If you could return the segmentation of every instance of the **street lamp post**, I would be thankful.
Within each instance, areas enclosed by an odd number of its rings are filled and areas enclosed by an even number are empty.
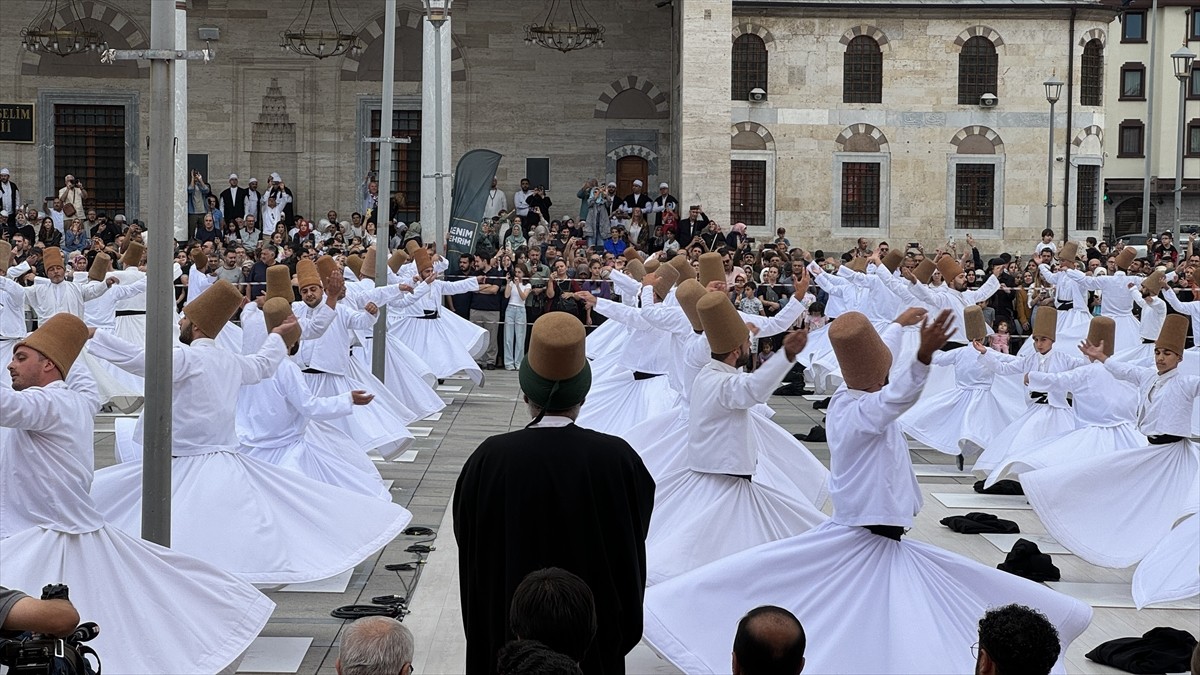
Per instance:
[[[1173,61],[1175,74],[1180,83],[1179,94],[1178,137],[1174,190],[1174,230],[1178,235],[1180,229],[1182,198],[1182,179],[1183,175],[1186,121],[1186,100],[1187,88],[1196,55],[1187,49],[1186,45],[1170,55]]]
[[[433,179],[434,195],[434,217],[433,240],[445,256],[445,230],[447,221],[444,179],[448,176],[444,155],[448,152],[448,133],[444,97],[448,102],[450,82],[443,70],[443,27],[450,18],[453,0],[422,0],[427,20],[433,29],[433,81],[422,84],[425,102],[432,102],[432,111],[434,126],[434,141],[432,171],[425,174]],[[425,68],[424,75],[428,76],[429,70]]]
[[[1050,105],[1047,169],[1046,215],[1045,228],[1051,229],[1053,210],[1053,176],[1054,154],[1054,133],[1055,129],[1054,108],[1060,97],[1064,83],[1053,76],[1044,82],[1046,99]]]

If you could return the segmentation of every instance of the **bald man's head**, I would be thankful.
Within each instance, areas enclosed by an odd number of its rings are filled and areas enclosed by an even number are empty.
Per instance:
[[[732,667],[734,675],[797,675],[802,672],[805,661],[804,656],[806,637],[800,621],[788,610],[774,606],[761,606],[750,611],[739,621],[733,647]]]

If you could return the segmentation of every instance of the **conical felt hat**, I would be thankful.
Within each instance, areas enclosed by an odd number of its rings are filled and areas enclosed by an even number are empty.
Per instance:
[[[1157,296],[1161,291],[1164,286],[1164,274],[1161,270],[1155,269],[1142,283],[1142,288],[1150,294]]]
[[[657,271],[661,264],[660,260],[656,257],[653,257],[646,260],[644,264],[645,269],[647,273],[652,273]]]
[[[623,255],[627,261],[640,260],[640,255],[637,249],[633,247],[628,247],[624,250]]]
[[[208,337],[215,339],[220,332],[241,305],[243,298],[242,294],[228,281],[221,279],[216,282],[183,308],[183,314]]]
[[[624,272],[631,278],[640,283],[646,273],[645,265],[639,260],[631,260],[625,265]]]
[[[316,264],[317,268],[322,284],[337,270],[337,262],[330,256],[324,255],[317,259]]]
[[[887,268],[889,272],[894,272],[902,265],[904,258],[904,253],[897,249],[889,249],[888,254],[883,258],[882,262],[883,266]]]
[[[47,270],[53,267],[65,267],[63,254],[59,247],[48,247],[43,252],[43,268]]]
[[[1159,335],[1155,343],[1156,348],[1170,351],[1180,356],[1184,354],[1189,323],[1186,316],[1179,314],[1168,314],[1165,319]]]
[[[411,239],[405,243],[404,252],[408,254],[411,257],[417,249],[422,248],[421,244],[415,239]]]
[[[361,272],[361,276],[366,279],[374,279],[376,274],[377,266],[376,260],[377,254],[377,250],[374,246],[370,246],[364,254]]]
[[[279,264],[268,267],[266,275],[266,299],[281,298],[290,303],[294,300],[295,296],[292,285],[290,271],[287,265]]]
[[[674,283],[676,285],[686,278],[695,278],[696,274],[695,268],[692,266],[685,256],[681,255],[676,255],[669,260],[667,264],[675,269],[678,275]]]
[[[262,310],[268,334],[279,326],[292,315],[291,303],[281,298],[276,297],[266,301]],[[281,336],[289,350],[299,341],[301,333],[301,327],[297,324]]]
[[[1058,260],[1065,262],[1074,262],[1078,256],[1079,248],[1079,244],[1074,241],[1065,242],[1058,252]]]
[[[653,286],[655,295],[660,299],[665,299],[678,280],[679,274],[675,267],[669,264],[660,266],[656,273],[657,279]]]
[[[964,323],[968,341],[980,341],[986,338],[987,334],[987,327],[982,308],[973,304],[964,308],[963,313]]]
[[[702,253],[699,259],[699,282],[702,287],[707,288],[710,283],[714,281],[719,281],[724,282],[726,278],[721,254],[714,252]]]
[[[1115,266],[1120,270],[1124,271],[1128,269],[1132,263],[1137,257],[1137,252],[1132,246],[1126,246],[1115,257]]]
[[[81,319],[69,313],[59,313],[42,322],[38,329],[29,334],[26,338],[15,345],[14,349],[25,346],[38,352],[51,361],[64,380],[89,337],[88,328]]]
[[[1116,323],[1112,318],[1105,316],[1096,316],[1091,319],[1086,340],[1091,346],[1099,346],[1103,343],[1105,352],[1107,356],[1111,356],[1115,353]]]
[[[302,290],[307,287],[315,285],[323,287],[323,285],[320,273],[315,263],[308,259],[302,259],[297,262],[296,269],[296,273],[297,287]]]
[[[418,248],[412,257],[419,275],[423,275],[425,270],[433,268],[432,259],[427,249],[422,248]],[[394,266],[394,270],[398,272],[400,265],[395,264],[400,260],[395,252],[389,260],[389,269]],[[404,253],[399,251],[396,253]]]
[[[937,269],[936,265],[928,258],[924,258],[914,269],[912,273],[914,278],[920,283],[927,284],[931,281],[933,272]]]
[[[952,256],[946,255],[939,260],[936,265],[937,269],[941,274],[944,281],[948,282],[952,281],[960,274],[964,273],[963,267]]]
[[[829,324],[828,335],[847,387],[851,389],[868,390],[884,384],[892,363],[892,355],[869,320],[860,312],[849,312],[838,316],[836,320]]]
[[[356,278],[362,278],[362,270],[364,262],[362,257],[357,254],[352,254],[346,257],[345,265],[352,271]]]
[[[582,402],[591,385],[591,370],[586,355],[585,341],[586,331],[577,317],[565,312],[552,312],[541,315],[533,324],[530,334],[530,347],[519,369],[519,381],[522,391],[530,402],[547,410],[566,410]]]
[[[121,264],[125,267],[136,267],[141,265],[142,260],[145,255],[146,249],[142,244],[136,241],[131,241],[128,244],[125,252],[120,260]]]
[[[696,312],[699,316],[711,352],[718,355],[727,354],[739,348],[748,340],[750,333],[744,321],[725,293],[718,291],[710,291],[696,301]]]
[[[703,325],[697,307],[698,300],[706,294],[705,287],[699,281],[692,279],[686,279],[676,290],[676,298],[694,330],[699,331],[703,330]]]
[[[1057,313],[1057,309],[1050,306],[1042,306],[1037,309],[1037,313],[1031,329],[1031,336],[1036,337],[1045,337],[1056,341]]]
[[[198,248],[191,253],[191,259],[194,265],[199,271],[203,272],[207,271],[208,265],[208,260],[207,256],[202,249]]]
[[[104,253],[98,253],[95,257],[88,271],[88,278],[92,281],[103,281],[112,268],[110,255]]]
[[[6,275],[9,267],[12,249],[8,241],[4,240],[0,240],[0,275]]]
[[[855,272],[863,273],[867,270],[868,264],[867,258],[861,257],[854,257],[844,265]]]
[[[427,250],[421,247],[416,248],[417,253],[410,255],[404,251],[396,250],[388,259],[388,266],[393,274],[398,273],[401,267],[412,259],[417,260],[418,274],[427,267],[432,265],[430,256]],[[424,252],[424,258],[421,257],[421,252]]]

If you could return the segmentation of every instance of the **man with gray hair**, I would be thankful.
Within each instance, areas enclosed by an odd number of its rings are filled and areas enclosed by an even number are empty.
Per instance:
[[[342,633],[340,652],[335,667],[338,675],[411,675],[414,650],[414,639],[409,629],[397,620],[382,616],[369,616],[354,621]]]

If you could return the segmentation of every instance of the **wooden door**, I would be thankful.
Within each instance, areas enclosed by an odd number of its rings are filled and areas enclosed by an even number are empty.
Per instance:
[[[617,186],[616,197],[622,199],[632,193],[633,181],[640,179],[643,183],[643,193],[648,194],[645,185],[648,178],[648,163],[646,159],[636,156],[627,156],[617,160],[616,175]]]

